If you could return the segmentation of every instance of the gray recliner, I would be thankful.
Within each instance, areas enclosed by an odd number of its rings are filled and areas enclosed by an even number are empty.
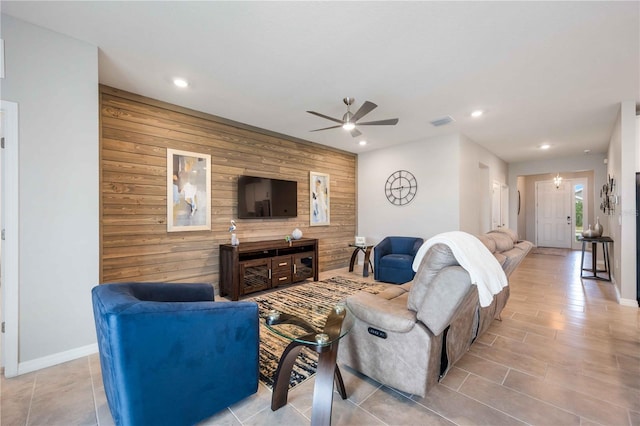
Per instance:
[[[443,244],[435,244],[427,252],[421,262],[413,281],[400,285],[389,285],[380,293],[375,295],[365,292],[360,292],[346,299],[347,306],[354,318],[354,324],[349,334],[344,337],[340,344],[338,360],[343,363],[386,385],[408,393],[424,396],[466,352],[474,340],[488,328],[492,320],[498,317],[508,299],[509,287],[504,287],[501,292],[495,295],[490,306],[480,307],[477,287],[471,283],[469,273],[458,264],[450,248]],[[516,235],[507,230],[478,237],[500,263],[507,277],[523,259],[533,245],[528,242],[518,242]]]

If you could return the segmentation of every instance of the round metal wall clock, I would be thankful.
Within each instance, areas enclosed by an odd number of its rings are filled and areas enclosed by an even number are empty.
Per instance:
[[[405,205],[411,202],[414,198],[417,192],[417,181],[414,175],[408,171],[404,170],[398,170],[390,175],[385,184],[385,194],[389,202],[398,206]]]

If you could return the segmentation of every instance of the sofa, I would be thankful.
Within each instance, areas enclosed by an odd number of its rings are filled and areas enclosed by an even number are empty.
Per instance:
[[[470,273],[460,265],[450,246],[439,242],[430,246],[421,259],[415,259],[418,264],[414,280],[402,285],[388,285],[379,293],[374,295],[363,291],[347,298],[345,302],[353,317],[353,328],[340,342],[338,361],[384,384],[404,392],[423,397],[467,351],[473,342],[487,330],[493,320],[498,318],[509,297],[508,284],[489,298],[482,293],[483,305],[478,286],[473,283]],[[506,281],[534,245],[529,242],[518,240],[517,234],[507,229],[499,229],[476,237],[466,234],[467,238],[477,246],[474,251],[489,257],[489,262]]]
[[[257,304],[253,302],[214,302],[214,289],[210,284],[136,283],[99,284],[91,291],[103,382],[109,408],[116,425],[192,425],[241,400],[256,392],[258,388],[259,321]]]
[[[390,236],[385,238],[376,245],[374,249],[374,276],[375,280],[396,284],[401,284],[412,280],[415,274],[412,266],[416,253],[424,241],[422,238],[416,237]]]

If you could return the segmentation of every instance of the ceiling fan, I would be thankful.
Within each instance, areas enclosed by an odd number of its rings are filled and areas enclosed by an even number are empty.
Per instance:
[[[353,137],[359,137],[362,133],[355,126],[368,125],[393,125],[397,124],[399,120],[398,118],[365,122],[357,122],[363,117],[377,107],[377,105],[371,102],[367,101],[354,113],[349,110],[355,99],[351,97],[346,97],[342,100],[347,106],[347,111],[341,120],[313,111],[307,111],[308,113],[330,120],[340,124],[324,128],[312,130],[313,131],[318,131],[332,129],[341,127],[350,132]]]

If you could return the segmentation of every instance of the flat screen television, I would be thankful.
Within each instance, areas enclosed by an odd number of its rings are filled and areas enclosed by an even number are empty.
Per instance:
[[[242,175],[238,179],[238,218],[242,219],[263,218],[288,218],[297,216],[297,181],[292,181]]]

